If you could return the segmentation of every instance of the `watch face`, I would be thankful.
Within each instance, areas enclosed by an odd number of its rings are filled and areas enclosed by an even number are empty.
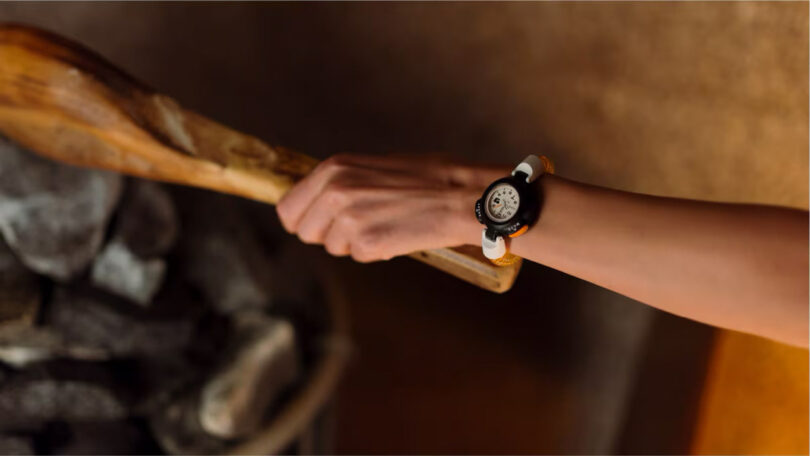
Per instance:
[[[484,206],[487,216],[495,222],[503,222],[508,220],[516,214],[520,203],[520,198],[516,189],[510,184],[504,183],[493,188],[487,196]]]

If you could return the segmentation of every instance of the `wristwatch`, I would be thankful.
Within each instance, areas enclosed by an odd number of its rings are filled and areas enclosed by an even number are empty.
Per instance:
[[[507,239],[517,237],[525,233],[538,218],[540,211],[540,198],[537,180],[543,173],[553,173],[553,165],[547,157],[531,155],[526,158],[512,171],[511,175],[497,180],[489,185],[475,205],[475,213],[478,221],[487,227],[482,231],[482,247],[484,256],[497,264],[503,265],[510,264],[517,258],[508,252]]]

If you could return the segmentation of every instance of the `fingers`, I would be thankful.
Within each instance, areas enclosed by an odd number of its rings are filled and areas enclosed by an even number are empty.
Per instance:
[[[366,262],[389,259],[401,253],[395,244],[400,240],[394,235],[399,221],[405,218],[412,213],[410,209],[395,205],[378,204],[367,207],[354,207],[346,210],[337,215],[330,225],[328,232],[324,240],[324,246],[329,253],[337,256],[350,255],[355,261]]]
[[[331,176],[337,173],[340,169],[337,165],[329,160],[326,160],[318,165],[314,170],[292,188],[277,204],[276,209],[282,224],[287,231],[292,233],[296,232],[298,224],[306,209],[310,206],[313,199],[319,194],[329,181]]]
[[[480,240],[480,229],[473,215],[474,202],[495,173],[502,175],[504,169],[474,167],[455,165],[439,165],[409,158],[373,157],[344,154],[325,161],[287,193],[277,206],[278,214],[285,228],[306,243],[323,245],[331,255],[350,255],[357,261],[365,262],[386,259],[420,250],[459,245]]]
[[[374,210],[372,205],[364,210],[357,208],[347,210],[338,215],[332,222],[326,235],[324,241],[324,248],[331,254],[337,256],[343,256],[351,254],[351,241],[360,232],[364,230],[364,223],[368,224],[367,220],[368,216],[363,214]]]
[[[350,206],[358,206],[364,204],[370,205],[376,200],[384,199],[389,190],[372,188],[354,187],[343,185],[328,185],[322,193],[316,196],[314,200],[301,216],[294,231],[302,241],[309,244],[322,244],[329,228],[336,216]]]
[[[419,251],[462,245],[471,237],[480,239],[480,228],[469,213],[447,212],[443,207],[434,205],[423,209],[424,218],[413,217],[412,214],[368,224],[355,233],[354,237],[350,239],[350,253],[353,259],[359,262],[369,262],[389,259]],[[463,226],[470,233],[459,233]]]
[[[444,194],[422,195],[420,199],[408,198],[391,198],[349,207],[338,213],[330,224],[323,242],[328,252],[334,255],[351,255],[356,261],[365,262],[384,260],[421,250],[460,245],[480,240],[480,227],[472,214],[469,193],[451,192]]]
[[[441,188],[442,184],[424,176],[389,170],[378,170],[359,166],[353,155],[350,159],[339,156],[321,163],[306,177],[288,192],[277,205],[277,211],[283,225],[288,232],[294,233],[299,231],[301,222],[305,214],[309,212],[316,200],[323,197],[330,198],[341,198],[341,194],[351,189],[399,187],[397,188]]]
[[[357,233],[380,221],[399,216],[404,213],[413,212],[419,203],[419,199],[408,199],[408,194],[412,195],[421,192],[417,190],[406,192],[396,189],[349,189],[338,192],[325,192],[317,198],[301,219],[296,233],[301,240],[308,244],[324,244],[328,251],[336,255],[347,255],[346,246]]]
[[[345,256],[351,253],[349,238],[345,234],[345,229],[332,229],[332,225],[330,225],[330,229],[325,237],[323,245],[327,252],[334,256]]]
[[[410,216],[386,220],[381,220],[368,224],[357,230],[347,239],[343,240],[345,249],[347,243],[350,256],[356,261],[364,263],[389,259],[418,251],[457,245],[456,240],[451,236],[452,230],[447,226],[442,224],[442,220],[437,218],[422,220],[415,220]]]

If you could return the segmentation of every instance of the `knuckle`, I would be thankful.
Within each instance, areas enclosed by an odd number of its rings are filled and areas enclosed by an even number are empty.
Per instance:
[[[276,210],[277,214],[282,221],[289,217],[290,205],[287,199],[282,199],[276,206]]]
[[[317,167],[324,171],[328,171],[331,173],[338,173],[348,168],[349,166],[349,162],[345,155],[341,154],[330,156]]]
[[[277,214],[281,223],[285,230],[289,232],[293,232],[292,219],[292,215],[290,209],[286,206],[283,207],[279,205],[276,209]]]
[[[301,242],[305,244],[315,244],[314,240],[313,240],[309,237],[299,233],[298,237]]]
[[[338,225],[343,229],[350,232],[354,232],[358,231],[364,222],[364,218],[363,214],[359,211],[355,210],[345,210],[338,215],[337,220]]]
[[[360,237],[362,245],[369,249],[375,249],[379,247],[383,240],[383,231],[378,229],[369,229],[363,231]]]
[[[343,166],[348,164],[350,160],[350,155],[345,153],[339,153],[333,155],[329,157],[326,161],[330,162],[333,165],[338,165]]]
[[[314,244],[318,242],[317,234],[314,230],[306,228],[302,228],[304,229],[299,230],[298,236],[301,241],[307,244]]]
[[[322,196],[327,204],[331,206],[345,204],[350,198],[351,191],[349,186],[336,182],[331,182],[324,190]]]
[[[368,261],[377,257],[380,243],[380,237],[374,230],[363,230],[356,235],[352,243],[353,251],[361,259]]]
[[[373,261],[372,257],[369,255],[365,253],[359,252],[352,250],[352,254],[351,255],[353,260],[360,263],[368,263]]]
[[[330,241],[324,244],[324,246],[327,252],[332,255],[336,256],[340,256],[345,254],[340,242]]]

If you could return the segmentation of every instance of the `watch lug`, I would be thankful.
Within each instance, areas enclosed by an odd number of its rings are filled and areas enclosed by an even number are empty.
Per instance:
[[[502,236],[496,236],[491,239],[488,235],[487,228],[482,231],[482,249],[485,257],[491,260],[502,258],[507,252],[505,241]]]
[[[535,155],[528,155],[512,172],[513,177],[519,173],[525,174],[525,179],[526,183],[531,183],[543,174],[545,168],[543,160],[539,157]]]

